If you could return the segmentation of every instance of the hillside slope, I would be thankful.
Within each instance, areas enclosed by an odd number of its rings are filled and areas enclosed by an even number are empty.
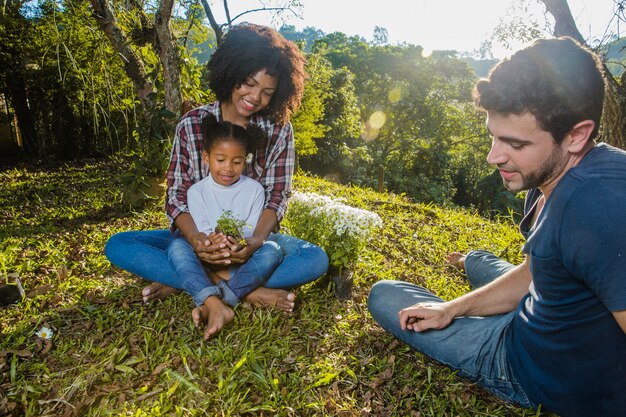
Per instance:
[[[511,222],[493,223],[466,211],[414,204],[401,197],[336,184],[302,175],[295,177],[295,189],[345,198],[346,203],[380,213],[385,228],[373,239],[356,266],[354,299],[340,303],[324,280],[299,288],[296,310],[292,315],[242,305],[236,310],[236,320],[212,341],[204,342],[189,318],[193,304],[184,293],[150,305],[141,304],[140,290],[145,282],[111,266],[101,251],[111,233],[131,229],[167,227],[159,203],[138,212],[127,211],[121,202],[119,176],[127,167],[122,160],[93,160],[72,164],[18,166],[0,170],[0,274],[18,272],[31,296],[17,305],[0,309],[0,415],[75,416],[129,415],[138,416],[203,415],[354,416],[528,416],[540,414],[507,405],[395,341],[372,321],[365,306],[368,290],[376,280],[394,278],[425,284],[446,299],[468,290],[462,276],[444,265],[443,258],[450,250],[490,249],[514,262],[519,261],[521,240]],[[34,335],[44,325],[55,333],[49,341]]]

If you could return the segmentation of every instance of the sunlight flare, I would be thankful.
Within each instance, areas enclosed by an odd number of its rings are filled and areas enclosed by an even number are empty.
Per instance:
[[[388,94],[388,98],[391,104],[392,103],[397,103],[401,98],[401,91],[399,87],[394,87]]]
[[[371,141],[375,140],[378,136],[379,132],[379,129],[377,129],[373,128],[369,122],[367,122],[362,125],[361,132],[361,138],[365,140],[366,141]]]
[[[368,122],[369,122],[370,127],[373,129],[379,130],[382,128],[386,121],[386,116],[384,112],[380,111],[375,111],[370,117]]]

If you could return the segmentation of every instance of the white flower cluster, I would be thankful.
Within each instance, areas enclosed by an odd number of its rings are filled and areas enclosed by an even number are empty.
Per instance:
[[[382,220],[379,215],[370,211],[354,207],[344,204],[340,201],[324,196],[313,193],[306,193],[294,192],[291,198],[293,201],[301,204],[310,209],[310,215],[315,216],[321,215],[331,220],[336,236],[343,236],[346,234],[351,237],[359,239],[368,237],[372,230],[382,226]]]

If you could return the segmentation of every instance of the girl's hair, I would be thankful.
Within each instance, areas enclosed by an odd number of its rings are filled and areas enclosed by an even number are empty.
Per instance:
[[[287,40],[272,28],[249,23],[243,23],[231,28],[225,36],[221,44],[213,54],[207,64],[209,72],[209,85],[219,101],[227,101],[231,100],[233,89],[240,86],[250,77],[259,71],[265,69],[269,74],[278,78],[278,85],[267,108],[258,113],[268,117],[277,124],[284,125],[289,122],[291,116],[299,107],[304,91],[305,72],[304,68],[305,58],[294,43]]]
[[[201,130],[204,143],[204,149],[209,153],[213,145],[221,141],[233,141],[238,143],[244,147],[246,155],[252,152],[254,160],[259,152],[265,152],[265,148],[267,140],[266,133],[258,126],[251,125],[247,128],[232,123],[227,121],[218,121],[213,114],[209,114],[202,119],[202,125]]]

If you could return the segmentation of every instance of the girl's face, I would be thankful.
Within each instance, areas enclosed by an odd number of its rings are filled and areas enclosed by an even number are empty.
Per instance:
[[[204,151],[202,155],[203,162],[209,166],[210,173],[216,183],[225,186],[231,185],[238,181],[246,164],[246,154],[244,146],[233,140],[218,140],[209,149]]]
[[[233,89],[231,100],[235,110],[240,117],[247,119],[253,114],[263,110],[268,106],[278,86],[278,78],[267,73],[265,69],[262,69],[251,76],[240,86]]]

